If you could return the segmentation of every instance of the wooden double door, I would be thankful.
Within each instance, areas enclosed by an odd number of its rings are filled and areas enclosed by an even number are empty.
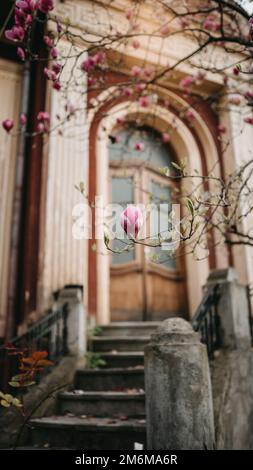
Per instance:
[[[187,300],[185,270],[183,257],[171,256],[170,252],[159,247],[149,246],[157,243],[158,239],[153,239],[157,231],[157,223],[159,233],[159,224],[167,214],[159,215],[165,203],[171,203],[172,199],[173,187],[168,178],[161,176],[156,169],[151,166],[137,163],[133,166],[124,166],[110,165],[110,188],[111,202],[119,205],[123,208],[130,204],[138,204],[147,209],[143,226],[145,233],[141,230],[139,235],[140,243],[135,244],[127,251],[112,254],[110,266],[110,299],[111,321],[155,321],[167,318],[171,316],[178,316],[187,317]],[[130,241],[120,228],[121,232],[120,237],[115,239],[113,243],[114,248],[120,252]]]

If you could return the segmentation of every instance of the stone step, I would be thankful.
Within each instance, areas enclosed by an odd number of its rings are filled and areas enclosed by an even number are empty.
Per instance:
[[[107,391],[91,391],[75,390],[71,392],[64,392],[59,394],[58,409],[60,414],[72,413],[76,416],[107,417],[113,418],[118,417],[136,417],[141,418],[145,417],[145,394],[143,390],[133,389],[129,389],[123,392]]]
[[[144,420],[133,419],[125,421],[115,420],[108,418],[90,418],[85,419],[80,417],[58,416],[38,419],[34,419],[30,422],[31,426],[30,433],[31,444],[35,446],[43,447],[48,444],[52,447],[61,447],[74,449],[97,450],[133,450],[135,442],[143,444],[145,449],[146,437],[146,425]]]
[[[161,322],[113,322],[108,325],[104,325],[100,327],[101,329],[98,335],[99,337],[103,336],[110,337],[129,337],[150,336],[157,329]]]
[[[128,388],[140,388],[144,389],[144,370],[143,366],[140,366],[136,368],[117,368],[81,370],[77,370],[75,377],[74,388],[76,389],[89,391],[90,390],[102,391],[109,390],[120,390]]]
[[[125,351],[123,352],[134,351],[143,351],[145,346],[150,340],[150,336],[130,337],[124,337],[117,336],[119,337],[92,337],[90,341],[90,347],[91,351],[98,352]]]
[[[116,352],[116,351],[112,353],[101,353],[100,355],[101,357],[105,362],[106,363],[102,370],[109,368],[130,368],[134,367],[143,366],[144,364],[144,352],[142,351],[120,352]]]

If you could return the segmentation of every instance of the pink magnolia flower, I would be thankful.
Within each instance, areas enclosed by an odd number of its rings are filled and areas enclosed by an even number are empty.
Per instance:
[[[5,32],[5,36],[8,40],[18,42],[22,42],[24,38],[25,34],[25,31],[23,27],[21,26],[14,25],[12,28],[13,29],[7,30]]]
[[[152,75],[154,72],[154,68],[150,66],[151,67],[147,67],[143,70],[144,76],[145,77],[147,78],[145,79],[149,79]]]
[[[14,14],[15,24],[18,26],[24,27],[26,26],[27,16],[29,16],[24,13],[24,11],[16,7],[15,10],[15,16]]]
[[[249,117],[245,117],[244,120],[244,122],[248,124],[253,125],[253,117],[247,116]]]
[[[141,142],[136,142],[134,146],[134,149],[138,151],[143,151],[144,149],[144,144]]]
[[[59,80],[55,80],[57,81],[54,81],[53,86],[54,89],[58,91],[62,90],[61,89],[61,84]]]
[[[62,27],[60,23],[58,21],[57,24],[57,32],[60,34],[62,31]]]
[[[20,47],[18,47],[17,50],[17,54],[19,58],[23,61],[25,60],[25,54],[24,50]]]
[[[88,77],[88,85],[91,86],[95,85],[98,81],[95,77]]]
[[[116,119],[116,123],[119,125],[121,125],[125,122],[125,118],[123,117],[119,117]]]
[[[187,110],[186,115],[185,115],[187,119],[192,120],[195,118],[193,111],[192,112],[189,108],[189,110]]]
[[[179,17],[181,18],[178,18],[178,21],[179,25],[181,28],[185,28],[189,24],[187,19],[183,17]]]
[[[95,65],[95,61],[93,57],[89,56],[88,58],[83,61],[81,65],[81,69],[86,72],[90,72],[94,67]]]
[[[37,7],[38,6],[36,1],[34,0],[19,0],[18,2],[17,0],[15,7],[25,14],[29,14],[34,12],[34,11]]]
[[[225,134],[227,131],[227,129],[225,125],[220,124],[217,129],[219,134]]]
[[[20,122],[22,126],[25,126],[27,122],[27,118],[25,113],[21,113],[20,118]]]
[[[105,52],[99,51],[98,53],[93,56],[94,64],[96,65],[100,64],[105,60],[106,56]]]
[[[131,72],[132,76],[137,78],[141,76],[142,72],[142,68],[136,65],[134,65],[131,70]]]
[[[44,69],[44,74],[48,80],[50,80],[55,81],[57,77],[55,72],[54,71],[49,69],[46,66]]]
[[[56,48],[54,46],[51,50],[50,54],[53,59],[56,59],[58,56],[58,52]]]
[[[49,122],[50,120],[50,116],[48,112],[44,111],[40,111],[37,116],[37,120],[43,122],[43,121],[45,122]]]
[[[49,48],[53,47],[53,39],[51,38],[47,35],[46,34],[43,38],[44,43],[49,47],[51,47]]]
[[[44,126],[43,122],[39,122],[41,123],[38,123],[37,127],[37,131],[41,133],[45,131],[45,124]]]
[[[189,76],[184,77],[180,82],[180,84],[179,82],[180,87],[185,88],[189,88],[194,83],[195,79],[194,77],[189,75]]]
[[[129,87],[124,87],[122,90],[122,95],[126,97],[128,97],[132,96],[133,92],[133,90]]]
[[[93,56],[89,56],[82,62],[81,67],[82,70],[88,73],[94,69],[94,67],[99,65],[106,59],[106,55],[104,52],[100,51],[98,53]]]
[[[244,93],[244,97],[249,100],[252,100],[253,98],[253,92],[249,90],[248,91]]]
[[[146,95],[147,96],[141,96],[139,99],[139,104],[141,107],[148,108],[146,107],[150,106],[151,102],[150,97]]]
[[[7,119],[2,122],[2,127],[3,127],[5,131],[9,133],[14,126],[14,124],[13,120],[9,119]]]
[[[202,83],[204,79],[206,74],[204,73],[206,72],[198,71],[195,77],[195,80],[197,84],[201,84]]]
[[[139,40],[135,39],[134,41],[133,39],[132,46],[134,49],[138,49],[140,47],[140,43]]]
[[[128,206],[122,213],[120,219],[121,226],[127,235],[136,238],[137,235],[141,227],[142,223],[142,214],[139,208],[133,205],[128,205]]]
[[[208,16],[205,20],[203,24],[203,27],[208,30],[214,32],[218,31],[219,30],[221,25],[220,24],[213,16]]]
[[[38,3],[38,8],[41,12],[46,14],[50,11],[52,11],[54,7],[54,3],[53,0],[39,0]]]
[[[54,63],[52,66],[52,70],[58,75],[62,70],[62,65],[59,63]]]
[[[168,34],[170,30],[168,25],[166,24],[164,24],[160,29],[160,33],[165,36],[166,35]]]
[[[234,67],[233,70],[232,69],[234,75],[237,76],[239,75],[240,71],[238,67]]]
[[[134,15],[134,11],[132,10],[128,10],[125,15],[128,20],[131,20],[132,19]]]
[[[141,93],[147,86],[147,84],[145,83],[137,83],[135,86],[135,90],[137,93]]]
[[[165,143],[169,142],[171,138],[169,134],[165,132],[163,133],[162,134],[162,142]]]

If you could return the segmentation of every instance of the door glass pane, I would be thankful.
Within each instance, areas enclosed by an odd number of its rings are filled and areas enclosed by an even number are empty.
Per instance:
[[[115,203],[126,206],[128,204],[134,203],[133,202],[133,178],[131,177],[119,177],[113,176],[112,179],[112,202]]]
[[[151,237],[157,237],[157,235],[165,236],[167,231],[171,230],[171,225],[168,220],[171,209],[171,191],[170,187],[163,185],[157,181],[151,180],[151,189],[150,202],[155,205],[155,209],[151,212]],[[176,260],[170,256],[170,253],[160,247],[151,248],[151,260],[166,267],[170,269],[176,269]],[[166,241],[172,241],[166,237]],[[153,240],[158,242],[157,238]]]
[[[128,206],[126,205],[134,202],[134,196],[133,177],[124,177],[112,176],[112,204],[120,204],[123,210]],[[115,224],[112,228],[115,233],[116,230],[116,235],[119,239],[113,241],[112,246],[113,250],[121,250],[126,247],[126,244],[130,246],[130,242],[127,236],[124,231],[120,225],[119,221],[120,213],[118,213],[116,219],[117,219]],[[123,263],[126,263],[135,259],[135,250],[133,246],[133,250],[129,248],[130,251],[125,251],[121,253],[112,253],[112,264],[115,265]]]
[[[119,140],[119,143],[109,143],[109,159],[112,161],[134,161],[151,163],[156,169],[168,166],[170,167],[172,158],[171,157],[169,147],[162,142],[161,135],[155,130],[146,126],[144,127],[136,128],[133,126],[129,125],[128,128],[115,132]],[[136,144],[141,142],[141,150],[136,150]]]

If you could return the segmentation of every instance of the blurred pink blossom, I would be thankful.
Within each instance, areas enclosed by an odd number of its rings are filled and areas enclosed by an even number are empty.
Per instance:
[[[27,122],[27,118],[25,113],[21,113],[20,118],[20,122],[22,126],[25,126]]]
[[[165,143],[169,142],[171,138],[169,134],[165,132],[163,133],[162,134],[162,142]]]
[[[17,54],[19,58],[23,61],[25,60],[25,54],[24,50],[20,47],[18,47],[17,50]]]
[[[9,119],[7,119],[2,122],[2,127],[3,127],[5,131],[9,133],[14,126],[14,124],[13,120]]]
[[[144,149],[144,144],[141,142],[136,142],[134,146],[134,149],[138,151],[143,151]]]

